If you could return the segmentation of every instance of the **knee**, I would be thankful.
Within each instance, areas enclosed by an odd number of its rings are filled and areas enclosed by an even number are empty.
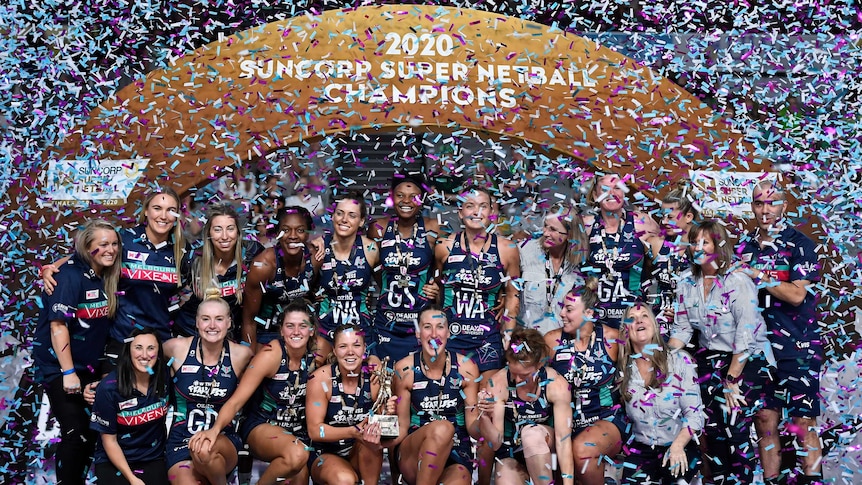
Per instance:
[[[328,482],[329,485],[355,485],[360,480],[356,473],[350,470],[339,470],[334,476],[331,482]]]
[[[425,425],[429,427],[427,437],[439,444],[452,443],[454,438],[455,429],[453,424],[447,420],[437,420]]]
[[[526,474],[516,460],[509,458],[498,461],[496,464],[496,483],[501,484],[499,485],[520,484],[525,483],[525,478],[528,478]]]
[[[209,465],[213,461],[217,454],[214,450],[211,450],[206,452],[202,451],[198,452],[192,451],[190,449],[190,455],[193,463],[201,465]]]
[[[528,426],[521,429],[521,439],[525,457],[529,458],[533,456],[546,454],[550,454],[550,448],[548,443],[549,431],[542,426]]]

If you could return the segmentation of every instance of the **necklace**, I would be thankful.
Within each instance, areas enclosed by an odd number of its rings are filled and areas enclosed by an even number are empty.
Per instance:
[[[343,279],[339,272],[339,268],[349,269],[354,264],[356,248],[357,248],[356,239],[353,240],[348,258],[345,260],[339,260],[336,255],[332,240],[330,244],[329,252],[331,253],[331,261],[333,273],[332,280],[330,286],[335,292],[336,296],[340,294],[341,290],[350,291],[351,281],[345,277]]]
[[[556,295],[562,280],[565,260],[561,260],[559,268],[555,275],[552,276],[553,264],[551,258],[550,251],[545,253],[545,268],[546,276],[549,285],[546,290],[547,314],[554,314],[553,307],[553,300]],[[553,286],[551,287],[550,285],[553,280]]]
[[[361,372],[357,381],[356,388],[352,394],[345,393],[344,385],[340,369],[336,363],[333,379],[336,383],[342,398],[342,409],[347,418],[347,422],[349,426],[355,425],[358,421],[356,418],[364,383],[363,376]]]
[[[424,357],[424,353],[420,351],[420,359],[423,369],[423,374],[426,379],[437,385],[438,389],[437,397],[434,409],[429,411],[431,421],[443,419],[442,412],[442,397],[448,373],[447,368],[451,368],[450,354],[447,349],[445,357],[444,367],[439,382],[431,378],[428,374],[430,367],[426,362]]]
[[[491,237],[488,237],[487,240],[482,243],[478,254],[474,253],[466,239],[467,237],[466,232],[462,233],[465,251],[469,254],[470,267],[474,277],[474,286],[478,293],[478,291],[484,278],[484,270],[483,261],[485,258],[486,244],[490,247]]]
[[[395,247],[397,258],[397,264],[400,276],[407,276],[412,254],[412,250],[416,243],[416,239],[418,231],[418,222],[414,222],[412,230],[412,234],[409,239],[403,241],[397,222],[393,221],[392,225],[395,236]],[[398,278],[398,286],[404,288],[409,287],[410,280],[406,278]],[[406,251],[402,254],[402,243],[405,243],[406,249],[410,249],[410,251]]]
[[[223,343],[220,355],[217,362],[214,366],[206,366],[202,345],[202,339],[198,338],[198,344],[197,346],[199,359],[201,364],[200,373],[201,381],[205,381],[205,378],[209,378],[209,383],[207,387],[207,392],[205,404],[209,404],[209,400],[216,382],[219,372],[223,366],[225,354],[226,343]],[[207,367],[211,367],[208,377],[206,374],[207,372]]]

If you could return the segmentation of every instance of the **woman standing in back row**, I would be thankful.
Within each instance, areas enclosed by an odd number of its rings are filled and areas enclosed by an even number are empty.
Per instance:
[[[335,196],[335,205],[332,217],[332,233],[324,237],[323,244],[324,254],[322,260],[314,259],[315,268],[319,271],[319,293],[323,295],[319,305],[319,315],[320,329],[318,336],[318,351],[326,357],[332,350],[333,332],[337,327],[347,324],[358,325],[369,343],[376,344],[376,338],[373,332],[371,312],[368,307],[369,294],[373,283],[373,272],[379,262],[379,253],[376,242],[358,232],[365,226],[367,214],[367,206],[365,201],[360,195],[353,192],[346,192]]]
[[[46,290],[42,297],[42,306],[34,337],[35,378],[44,388],[53,412],[60,426],[61,434],[55,458],[58,483],[66,485],[78,484],[83,485],[92,454],[97,434],[89,429],[89,406],[93,404],[96,386],[102,375],[100,369],[109,332],[118,307],[116,292],[120,275],[120,259],[122,244],[115,228],[104,220],[91,220],[81,226],[75,239],[75,254],[56,271],[55,290],[51,295]]]
[[[417,337],[414,332],[419,313],[438,296],[438,289],[431,275],[439,226],[436,220],[423,217],[421,213],[426,194],[423,180],[420,174],[395,174],[392,180],[391,203],[395,212],[394,216],[386,216],[371,223],[368,236],[379,243],[382,272],[381,291],[374,320],[374,330],[378,339],[377,356],[389,356],[394,363],[417,349]]]
[[[615,329],[619,329],[623,314],[634,302],[642,299],[645,282],[644,267],[646,260],[646,243],[657,231],[656,224],[649,216],[626,207],[628,190],[623,179],[615,174],[597,175],[588,194],[588,201],[595,206],[598,212],[595,217],[585,217],[585,224],[588,228],[589,254],[585,271],[599,279],[597,317],[599,322]]]
[[[566,204],[555,204],[545,214],[541,238],[531,240],[519,246],[522,281],[521,300],[519,320],[522,325],[539,330],[543,335],[559,327],[559,318],[567,290],[577,283],[582,283],[582,279],[578,273],[587,255],[588,249],[587,240],[580,217],[572,207]]]

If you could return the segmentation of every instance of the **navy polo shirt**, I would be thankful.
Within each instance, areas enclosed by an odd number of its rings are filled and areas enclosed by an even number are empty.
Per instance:
[[[758,287],[759,306],[763,309],[763,314],[776,358],[781,359],[792,359],[813,356],[820,358],[822,353],[816,307],[816,296],[809,291],[803,301],[798,307],[781,300],[770,294],[765,287],[771,283],[761,283]],[[800,280],[815,282],[820,280],[820,265],[813,241],[794,228],[788,227],[779,233],[771,243],[767,243],[761,248],[757,238],[758,231],[745,236],[740,244],[739,252],[743,262],[769,275],[774,281],[789,282]]]
[[[180,275],[175,264],[173,243],[171,239],[157,246],[148,240],[145,231],[145,226],[140,225],[133,228],[120,231],[123,242],[122,275],[119,285],[118,310],[110,336],[114,340],[122,342],[130,335],[136,325],[152,327],[157,330],[160,340],[164,341],[171,338],[170,325],[171,320],[170,311],[175,309],[177,296],[180,289],[178,285]]]
[[[98,385],[91,416],[90,428],[100,433],[116,435],[118,443],[129,463],[143,463],[165,458],[166,420],[168,410],[168,397],[159,398],[153,390],[146,395],[133,388],[131,396],[123,396],[119,393],[116,370],[106,376]],[[110,462],[99,438],[94,456],[96,464]]]
[[[59,270],[54,276],[57,283],[55,290],[52,295],[42,294],[43,307],[37,323],[33,348],[36,380],[40,382],[50,382],[61,376],[61,369],[51,342],[51,321],[64,321],[69,329],[71,352],[75,368],[79,374],[94,374],[98,371],[112,322],[108,315],[108,305],[102,280],[88,265],[75,254]]]

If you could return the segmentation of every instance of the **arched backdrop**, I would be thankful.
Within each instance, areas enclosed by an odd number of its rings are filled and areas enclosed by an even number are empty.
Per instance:
[[[93,112],[86,124],[46,157],[51,161],[39,178],[52,199],[79,202],[95,197],[110,205],[134,205],[148,183],[169,184],[180,193],[211,180],[217,168],[244,162],[279,148],[337,133],[379,129],[408,125],[456,132],[467,129],[523,140],[563,155],[585,167],[628,174],[647,191],[687,175],[689,169],[735,170],[748,152],[739,134],[726,129],[717,115],[697,98],[647,68],[595,42],[537,23],[475,10],[430,6],[386,5],[303,15],[243,31],[171,60],[170,68],[157,70],[122,89]]]

